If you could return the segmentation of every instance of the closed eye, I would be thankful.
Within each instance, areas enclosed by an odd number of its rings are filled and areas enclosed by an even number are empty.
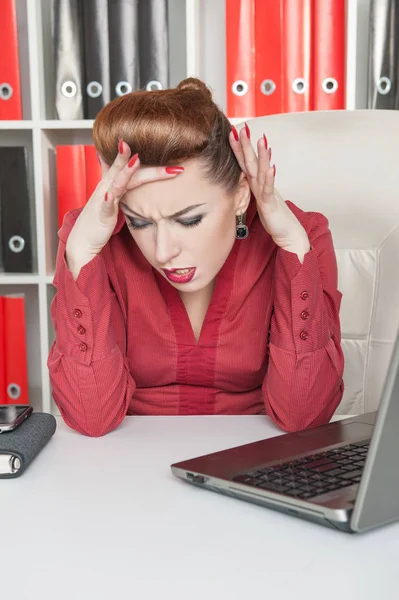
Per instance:
[[[185,227],[194,227],[200,224],[203,218],[203,214],[199,216],[189,220],[176,220],[175,222]],[[134,230],[144,229],[148,227],[153,224],[150,222],[146,222],[140,221],[128,216],[130,223],[129,227]]]

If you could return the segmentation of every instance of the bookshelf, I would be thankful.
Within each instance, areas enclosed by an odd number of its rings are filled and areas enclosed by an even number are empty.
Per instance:
[[[17,0],[19,20],[22,24],[20,43],[21,81],[25,121],[0,121],[0,145],[26,145],[29,153],[29,182],[33,222],[34,272],[27,274],[0,273],[0,295],[22,293],[26,296],[27,342],[28,352],[29,396],[34,409],[59,414],[52,400],[47,365],[47,358],[54,334],[50,317],[50,304],[55,292],[52,283],[57,247],[57,209],[55,159],[54,149],[57,144],[90,144],[93,120],[71,121],[57,121],[54,110],[54,70],[51,33],[51,0]],[[226,109],[225,54],[224,20],[225,14],[225,0],[169,0],[171,49],[171,85],[175,85],[182,79],[190,75],[198,76],[209,84],[213,90],[215,100],[222,108]],[[367,65],[367,29],[370,0],[347,0],[347,109],[365,108]],[[231,122],[236,123],[245,120],[244,116]]]

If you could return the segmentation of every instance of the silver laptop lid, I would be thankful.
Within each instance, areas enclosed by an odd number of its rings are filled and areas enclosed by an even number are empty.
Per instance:
[[[356,531],[364,531],[395,520],[399,519],[399,331],[398,331],[384,385],[376,421],[362,478],[358,490],[351,520],[351,528]]]

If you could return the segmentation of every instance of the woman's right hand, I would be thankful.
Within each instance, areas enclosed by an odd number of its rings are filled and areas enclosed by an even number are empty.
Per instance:
[[[118,154],[113,164],[109,167],[100,160],[102,168],[102,178],[95,190],[78,217],[68,237],[66,247],[66,260],[69,268],[76,279],[82,267],[94,258],[108,242],[115,228],[118,218],[118,205],[127,190],[134,189],[148,182],[173,178],[185,169],[179,166],[174,172],[168,172],[165,167],[155,167],[140,169],[140,161],[137,154],[130,158],[131,152],[129,147],[125,142],[120,141]]]

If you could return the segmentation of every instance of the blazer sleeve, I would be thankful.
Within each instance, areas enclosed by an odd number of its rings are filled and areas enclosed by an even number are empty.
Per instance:
[[[288,201],[289,206],[307,231],[311,247],[301,264],[296,254],[277,248],[273,286],[273,312],[270,327],[268,368],[262,387],[263,397],[267,414],[285,431],[295,431],[328,423],[343,397],[343,377],[344,360],[341,344],[341,333],[339,315],[342,294],[337,288],[338,283],[337,264],[328,220],[321,213],[305,213]]]
[[[83,267],[75,282],[69,270],[65,258],[66,241],[80,210],[67,213],[60,231],[55,275],[53,283],[57,291],[51,305],[51,316],[55,331],[55,340],[51,347],[48,359],[48,365],[54,400],[63,418],[68,425],[79,432],[91,436],[101,436],[118,426],[124,418],[135,389],[135,382],[130,374],[126,357],[126,330],[119,304],[110,285],[104,261],[101,253]]]

